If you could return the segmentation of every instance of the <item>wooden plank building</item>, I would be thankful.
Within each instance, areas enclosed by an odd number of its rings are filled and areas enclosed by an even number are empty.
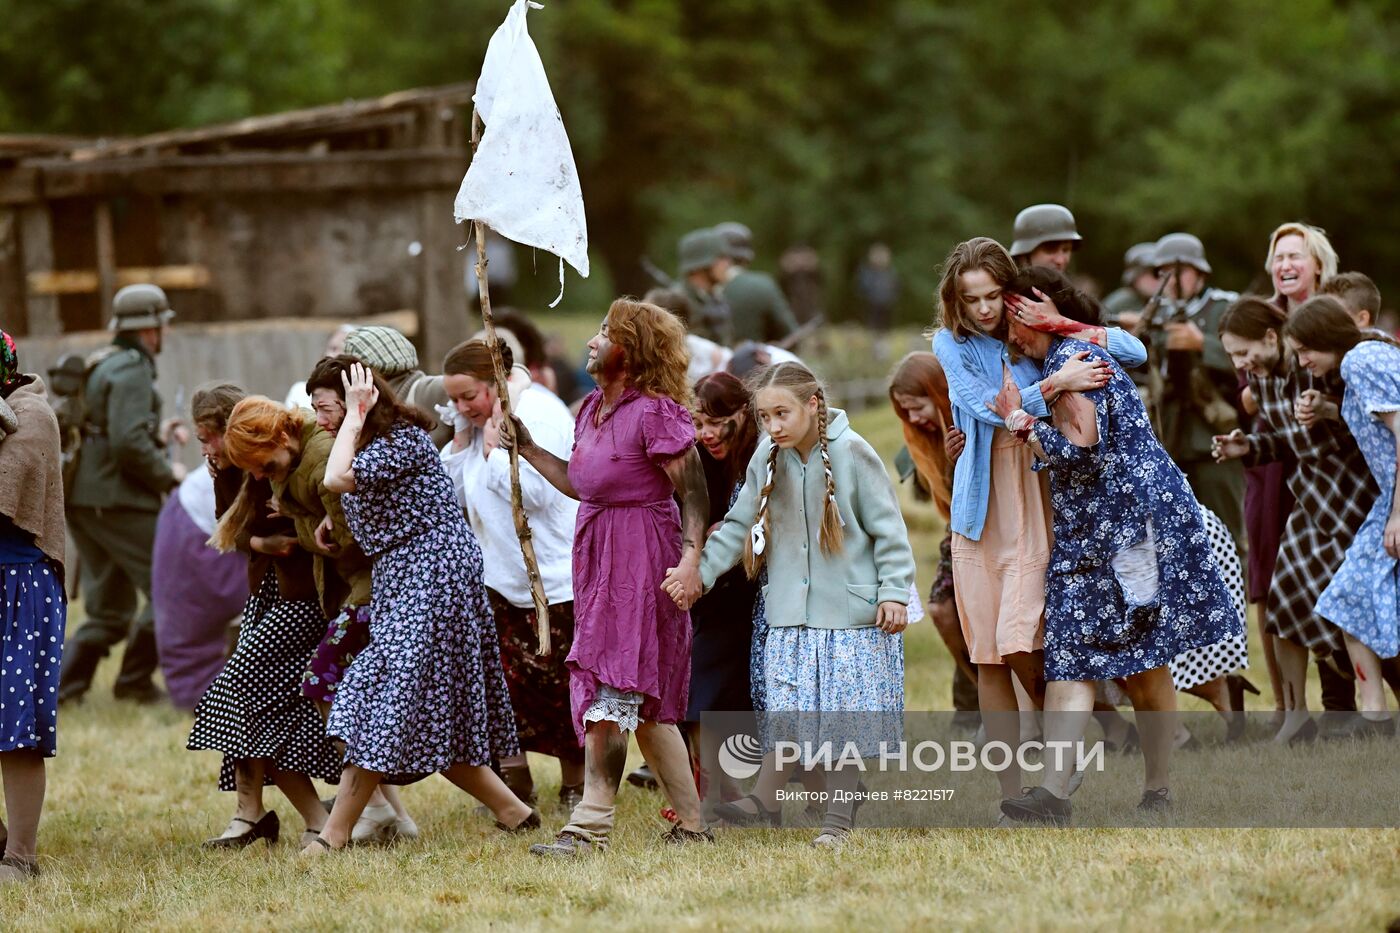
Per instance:
[[[316,319],[327,325],[403,309],[415,311],[422,359],[437,360],[464,334],[467,303],[463,282],[468,230],[453,223],[452,200],[468,163],[471,84],[403,91],[374,100],[353,101],[206,127],[111,140],[0,135],[0,321],[15,336],[44,339],[104,329],[113,292],[131,282],[154,282],[167,290],[183,326],[293,318]]]

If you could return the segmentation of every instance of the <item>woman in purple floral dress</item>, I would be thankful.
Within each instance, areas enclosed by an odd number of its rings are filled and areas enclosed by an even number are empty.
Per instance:
[[[347,745],[340,789],[325,829],[302,853],[310,858],[344,846],[373,789],[381,782],[401,783],[437,772],[487,805],[503,830],[514,832],[538,827],[540,815],[521,802],[489,767],[492,758],[519,754],[514,719],[501,666],[493,616],[484,590],[482,557],[420,414],[398,403],[384,380],[356,362],[345,375],[347,412],[330,455],[325,476],[326,489],[340,493],[351,532],[374,564],[370,642],[344,676],[331,710],[327,732]]]

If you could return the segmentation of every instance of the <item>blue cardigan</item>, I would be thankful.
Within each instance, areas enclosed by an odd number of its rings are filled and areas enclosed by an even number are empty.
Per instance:
[[[981,538],[989,502],[991,445],[995,429],[1006,427],[1002,419],[987,407],[1001,388],[1004,363],[1022,392],[1022,409],[1038,418],[1046,418],[1050,413],[1038,386],[1041,376],[1039,365],[1025,358],[1013,362],[1005,344],[984,334],[959,339],[946,329],[940,329],[933,338],[933,349],[947,377],[955,425],[967,435],[965,448],[954,468],[950,525],[953,532],[975,541]],[[1107,327],[1107,352],[1128,369],[1142,365],[1148,357],[1141,341],[1119,328]]]

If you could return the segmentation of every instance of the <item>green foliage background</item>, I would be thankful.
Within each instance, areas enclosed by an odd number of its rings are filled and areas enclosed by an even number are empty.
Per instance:
[[[905,319],[926,319],[938,264],[954,242],[978,233],[1009,239],[1011,218],[1025,204],[1049,200],[1070,204],[1087,239],[1076,266],[1112,288],[1127,245],[1182,228],[1202,237],[1223,287],[1258,285],[1267,235],[1278,222],[1299,218],[1327,227],[1347,267],[1371,273],[1392,300],[1399,293],[1396,170],[1400,163],[1400,11],[1392,0],[1108,0],[1070,5],[994,0],[553,0],[529,19],[571,136],[582,173],[599,281],[568,295],[570,305],[647,286],[636,261],[643,253],[672,266],[676,236],[693,226],[738,218],[755,227],[763,266],[793,241],[809,241],[823,253],[833,311],[848,306],[850,277],[864,246],[876,238],[890,243],[906,283]],[[509,6],[506,0],[0,0],[0,131],[124,135],[474,78],[490,34]],[[540,294],[549,293],[553,263],[542,262],[537,275]]]

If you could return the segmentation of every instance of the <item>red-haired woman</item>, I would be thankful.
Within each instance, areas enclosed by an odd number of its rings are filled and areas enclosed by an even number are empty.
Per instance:
[[[947,524],[951,516],[952,465],[944,444],[953,428],[953,416],[946,375],[936,355],[930,352],[911,352],[899,362],[892,374],[889,389],[891,403],[902,424],[904,438],[919,477]],[[976,712],[976,671],[972,665],[958,615],[954,591],[951,550],[953,534],[949,527],[940,545],[940,557],[929,597],[930,616],[955,663],[954,702],[958,703],[961,682],[972,694],[970,710]]]

